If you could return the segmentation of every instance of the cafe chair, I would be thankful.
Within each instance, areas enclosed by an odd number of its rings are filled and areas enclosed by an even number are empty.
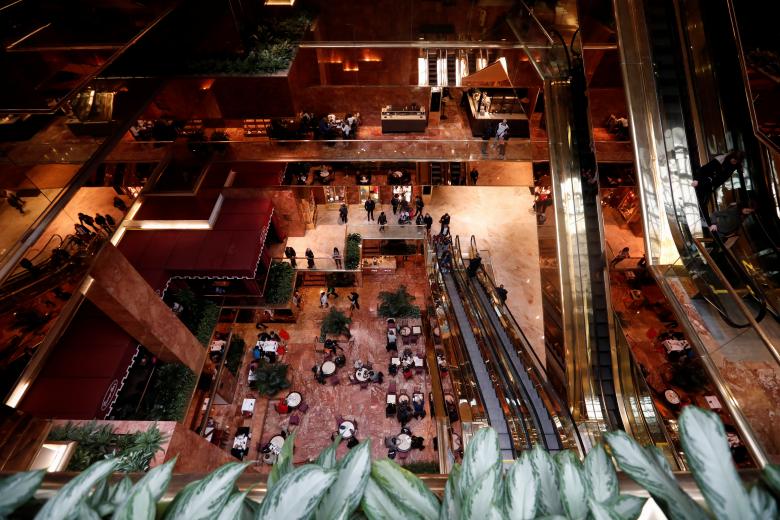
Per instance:
[[[328,378],[329,385],[330,383],[332,386],[336,386],[340,384],[340,381],[337,375],[334,375]]]
[[[413,373],[411,369],[412,368],[408,368],[403,371],[403,375],[405,379],[405,380],[409,380],[413,378]]]
[[[364,390],[368,389],[369,385],[369,382],[367,381],[366,382],[362,382],[360,383],[360,387],[363,391]]]
[[[408,452],[401,451],[397,451],[397,458],[401,460],[404,460],[408,458],[409,454]]]
[[[296,426],[300,424],[300,417],[296,414],[292,414],[290,417],[289,421],[289,425],[292,426]]]
[[[397,386],[395,382],[396,381],[393,381],[389,383],[388,388],[388,393],[395,394],[397,391]]]
[[[303,402],[298,406],[297,410],[301,413],[304,414],[308,411],[309,407],[309,406],[307,403]]]
[[[287,404],[283,400],[279,400],[274,407],[276,411],[280,414],[285,414],[289,413],[289,408]]]

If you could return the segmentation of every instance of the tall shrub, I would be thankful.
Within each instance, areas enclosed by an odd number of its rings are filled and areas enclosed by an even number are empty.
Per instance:
[[[265,299],[268,304],[276,305],[286,303],[291,297],[295,275],[295,271],[291,265],[285,262],[279,262],[271,265],[264,295]]]

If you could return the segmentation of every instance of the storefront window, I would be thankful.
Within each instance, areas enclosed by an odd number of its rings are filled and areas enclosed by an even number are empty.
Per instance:
[[[341,186],[337,186],[333,187],[329,186],[324,187],[327,203],[332,204],[339,204],[344,203],[346,198],[346,194],[345,187]]]
[[[399,194],[401,198],[407,201],[407,202],[411,202],[412,196],[412,186],[393,186],[393,195]]]

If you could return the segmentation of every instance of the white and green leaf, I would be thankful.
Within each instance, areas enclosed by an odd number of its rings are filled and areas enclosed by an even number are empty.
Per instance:
[[[156,466],[148,471],[133,487],[131,493],[136,489],[142,487],[146,487],[155,502],[159,501],[165,493],[169,485],[178,456],[161,465]]]
[[[248,463],[229,463],[222,466],[203,479],[189,485],[180,491],[166,510],[164,518],[168,520],[177,519],[189,520],[210,519],[217,516],[231,495],[235,481],[248,465]]]
[[[763,468],[761,477],[763,481],[777,498],[780,499],[780,465],[776,464],[769,464]]]
[[[220,512],[217,518],[219,520],[233,520],[241,517],[247,495],[251,491],[251,487],[243,492],[236,492],[232,493]]]
[[[403,505],[399,502],[397,502],[380,487],[373,478],[369,478],[361,502],[361,508],[363,512],[369,520],[397,520],[402,519],[417,520],[421,518],[420,516]]]
[[[95,463],[64,485],[56,495],[45,503],[38,513],[35,518],[42,520],[62,520],[78,514],[81,505],[85,500],[90,490],[100,481],[104,479],[114,470],[118,463],[117,459],[108,459]]]
[[[346,517],[359,507],[361,497],[363,493],[370,474],[371,466],[371,444],[369,440],[361,443],[350,451],[339,464],[339,468],[335,483],[328,490],[317,508],[316,515],[317,520],[329,520],[336,517],[342,509],[346,509]]]
[[[504,481],[504,508],[507,517],[520,520],[529,520],[535,518],[537,507],[537,494],[539,485],[535,477],[533,466],[528,452],[523,452],[507,472]]]
[[[556,479],[556,469],[552,458],[547,451],[536,445],[530,452],[529,459],[531,463],[538,486],[537,515],[546,516],[562,515],[564,512],[558,491]]]
[[[704,520],[708,518],[706,512],[687,495],[682,490],[673,475],[669,474],[665,468],[660,466],[653,454],[645,450],[624,432],[619,431],[605,433],[605,437],[617,462],[620,469],[648,491],[670,520]]]
[[[475,484],[482,476],[493,468],[500,469],[501,465],[501,461],[499,443],[497,434],[493,428],[480,428],[466,446],[464,454],[460,479],[460,495],[464,501],[465,498]]]
[[[461,473],[461,464],[455,463],[452,468],[448,477],[445,487],[443,500],[440,511],[440,520],[460,519],[462,505],[459,493],[459,480]]]
[[[597,444],[587,455],[584,462],[584,475],[587,482],[587,486],[591,496],[599,502],[607,502],[618,496],[619,491],[619,487],[617,475],[613,465],[602,444]]]
[[[110,502],[116,506],[121,505],[128,497],[133,487],[133,484],[129,477],[125,476],[115,485],[110,488]]]
[[[342,440],[342,436],[337,434],[333,442],[320,453],[315,463],[325,469],[332,469],[336,467],[336,451]]]
[[[41,484],[45,473],[43,469],[34,471],[20,472],[5,478],[0,481],[0,517],[5,517],[30,499]]]
[[[758,519],[751,505],[749,496],[738,475],[732,459],[722,422],[716,414],[696,407],[686,407],[680,416],[679,422],[682,444],[692,473],[711,511],[716,518],[749,520]]]
[[[496,508],[496,500],[499,495],[499,489],[495,484],[497,477],[495,474],[499,471],[494,467],[484,474],[482,478],[476,482],[464,500],[460,518],[464,520],[485,520],[491,517],[491,511]]]
[[[776,519],[780,517],[778,514],[778,506],[772,495],[759,485],[754,485],[749,493],[749,497],[753,509],[758,517],[762,519]]]
[[[587,516],[588,512],[588,502],[587,504],[588,492],[586,486],[586,482],[580,462],[571,451],[566,450],[556,454],[555,460],[557,468],[559,493],[564,510],[568,518],[575,520],[582,520]]]
[[[286,438],[283,446],[275,462],[267,479],[267,487],[269,492],[281,478],[293,470],[293,457],[295,433],[294,432]]]
[[[290,472],[285,474],[268,492],[259,509],[257,518],[264,520],[282,519],[287,520],[307,519],[313,515],[326,490],[331,486],[336,479],[337,474],[336,470],[326,470],[314,464],[307,464],[294,469]]]
[[[115,510],[111,520],[154,520],[156,512],[156,502],[149,489],[146,485],[142,485],[138,489],[131,492],[129,497]]]
[[[372,465],[371,476],[381,488],[395,500],[405,505],[427,520],[434,520],[438,518],[440,510],[440,504],[436,497],[417,476],[387,459],[376,461]]]

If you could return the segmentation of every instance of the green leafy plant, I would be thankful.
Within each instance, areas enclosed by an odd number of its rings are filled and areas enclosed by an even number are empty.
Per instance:
[[[198,296],[188,288],[184,288],[179,290],[172,296],[172,300],[181,305],[184,309],[179,315],[180,319],[189,330],[195,335],[199,342],[205,346],[209,344],[210,339],[219,317],[220,307],[209,300]]]
[[[295,270],[291,265],[285,262],[278,262],[271,265],[264,294],[266,302],[273,305],[283,304],[290,300],[292,293],[295,276]]]
[[[136,472],[147,471],[149,462],[160,449],[167,437],[154,424],[145,431],[126,434],[119,434],[115,433],[111,424],[99,425],[94,421],[83,424],[69,423],[52,429],[48,437],[48,441],[74,441],[78,443],[67,468],[68,471],[82,471],[96,462],[108,458],[119,458],[118,471]]]
[[[279,392],[290,387],[290,383],[287,377],[289,365],[282,363],[270,363],[263,359],[261,359],[255,372],[256,375],[255,388],[261,395],[273,396]]]
[[[573,452],[561,452],[553,456],[538,447],[524,453],[506,469],[501,459],[497,434],[490,428],[479,429],[466,446],[463,462],[452,467],[441,502],[416,475],[388,459],[370,461],[370,440],[361,442],[338,461],[335,452],[342,439],[338,437],[314,462],[296,467],[292,464],[295,435],[289,435],[267,479],[267,493],[260,504],[235,488],[237,478],[249,464],[228,463],[202,479],[185,486],[167,507],[158,503],[170,483],[175,460],[154,468],[134,484],[126,477],[114,484],[106,481],[119,463],[114,459],[98,461],[65,485],[43,505],[32,504],[33,509],[40,507],[36,518],[91,518],[112,516],[116,519],[155,518],[158,510],[164,519],[238,518],[245,517],[262,519],[347,518],[390,519],[406,518],[439,519],[525,519],[542,518],[579,519],[638,519],[647,498],[621,494],[615,468],[603,445],[593,448],[582,463]],[[689,406],[681,413],[680,430],[683,446],[693,474],[706,502],[706,510],[683,492],[661,453],[655,447],[643,448],[623,432],[607,433],[607,442],[619,468],[647,490],[669,519],[760,519],[778,518],[777,498],[780,490],[780,466],[768,465],[759,480],[746,489],[732,462],[723,425],[714,413]],[[14,474],[0,482],[0,515],[16,517],[42,483],[43,471]]]
[[[202,345],[206,346],[208,345],[219,318],[220,309],[217,305],[210,301],[206,300],[203,305],[202,313],[195,332],[195,336]]]
[[[358,269],[360,264],[362,238],[359,233],[352,233],[347,236],[345,249],[344,262],[345,268],[349,270]]]
[[[348,328],[352,321],[353,320],[341,311],[335,308],[331,308],[329,312],[325,316],[321,325],[320,332],[321,339],[324,340],[328,334],[339,335],[343,334],[348,337],[352,336]]]
[[[385,318],[420,317],[420,308],[412,303],[416,298],[407,292],[406,286],[402,285],[394,292],[383,291],[378,294],[380,302],[378,309],[378,315]]]
[[[246,344],[243,338],[235,336],[232,336],[225,363],[226,368],[234,375],[237,375],[239,369],[246,349]]]
[[[196,381],[195,375],[187,366],[172,363],[162,365],[156,369],[149,389],[139,407],[138,412],[131,417],[123,417],[123,419],[154,420],[163,421],[181,421],[186,414]]]

